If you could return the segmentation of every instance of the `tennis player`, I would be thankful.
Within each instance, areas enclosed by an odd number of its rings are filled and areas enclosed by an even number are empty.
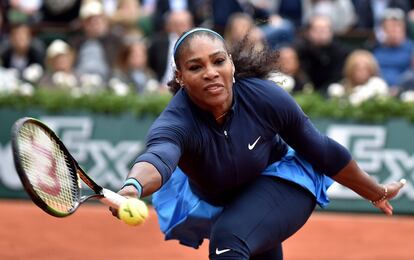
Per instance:
[[[301,228],[309,218],[317,204],[323,207],[328,203],[327,190],[334,180],[351,189],[388,215],[393,213],[389,200],[396,196],[403,184],[399,182],[381,185],[359,168],[347,150],[336,142],[318,131],[291,96],[273,82],[265,79],[268,74],[273,71],[277,55],[271,51],[256,51],[244,40],[230,55],[222,37],[214,31],[203,28],[195,28],[183,34],[174,46],[175,76],[170,85],[175,94],[171,101],[149,130],[146,151],[138,157],[119,193],[124,196],[141,197],[153,194],[153,204],[157,212],[161,228],[168,239],[177,239],[183,244],[197,248],[206,237],[209,241],[209,259],[283,259],[282,242]]]

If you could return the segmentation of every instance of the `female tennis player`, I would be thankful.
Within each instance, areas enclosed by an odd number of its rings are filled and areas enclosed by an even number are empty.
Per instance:
[[[124,196],[141,197],[153,194],[153,203],[158,215],[161,228],[168,239],[177,239],[183,244],[197,248],[206,237],[210,240],[209,249],[209,259],[283,259],[282,242],[301,228],[309,218],[316,205],[325,206],[328,202],[326,191],[333,179],[351,189],[390,216],[393,210],[389,200],[396,196],[403,185],[400,181],[381,185],[360,169],[347,150],[335,141],[319,132],[289,94],[265,77],[275,69],[276,53],[269,51],[258,52],[241,44],[229,54],[222,37],[214,31],[203,28],[195,28],[183,34],[174,47],[175,77],[170,86],[175,93],[171,101],[149,130],[146,151],[138,157],[119,193]]]

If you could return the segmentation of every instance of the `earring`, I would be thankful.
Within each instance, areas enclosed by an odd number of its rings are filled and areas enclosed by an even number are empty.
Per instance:
[[[235,83],[235,79],[234,75],[232,79],[233,83]]]
[[[175,78],[176,83],[180,84],[179,80],[177,79],[179,78]]]

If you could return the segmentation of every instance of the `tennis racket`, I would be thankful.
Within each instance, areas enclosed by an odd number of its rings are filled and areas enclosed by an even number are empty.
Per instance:
[[[12,148],[15,166],[17,172],[25,190],[35,204],[47,213],[56,217],[65,217],[70,215],[75,212],[80,205],[91,198],[97,198],[103,203],[111,207],[118,209],[121,204],[126,198],[114,192],[100,186],[89,177],[81,168],[55,133],[48,127],[37,119],[27,117],[17,120],[14,124],[12,130]],[[92,194],[82,195],[81,180],[92,190]]]

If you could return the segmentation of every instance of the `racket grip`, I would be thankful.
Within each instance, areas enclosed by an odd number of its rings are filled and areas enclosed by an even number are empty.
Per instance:
[[[116,193],[110,190],[104,188],[103,187],[102,192],[103,197],[100,199],[102,203],[111,207],[114,208],[118,209],[123,202],[127,200],[127,198]]]

